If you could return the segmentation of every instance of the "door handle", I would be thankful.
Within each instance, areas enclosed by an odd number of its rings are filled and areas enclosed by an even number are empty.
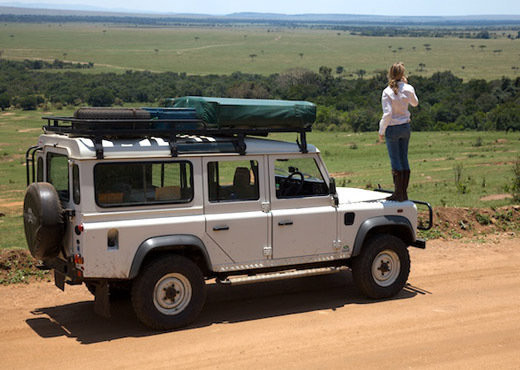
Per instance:
[[[285,220],[278,222],[278,225],[281,226],[286,226],[293,225],[293,221],[291,220]]]
[[[229,226],[225,225],[221,225],[213,227],[213,229],[214,231],[218,231],[229,230]]]

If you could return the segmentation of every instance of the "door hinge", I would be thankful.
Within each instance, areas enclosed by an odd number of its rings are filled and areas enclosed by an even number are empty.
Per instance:
[[[272,257],[272,247],[270,246],[264,246],[263,251],[263,255],[268,258],[271,257]]]
[[[264,213],[267,213],[271,211],[270,204],[269,202],[262,202],[261,204],[261,208]]]

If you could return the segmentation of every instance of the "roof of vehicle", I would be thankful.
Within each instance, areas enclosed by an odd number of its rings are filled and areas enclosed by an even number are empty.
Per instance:
[[[172,157],[170,143],[161,137],[144,138],[102,139],[104,158],[131,158]],[[220,154],[239,155],[232,140],[226,137],[215,137],[182,135],[177,138],[176,144],[179,156],[210,155],[214,156]],[[96,159],[96,149],[93,139],[82,137],[72,137],[60,134],[46,133],[39,137],[38,146],[52,146],[60,148],[65,148],[68,152],[69,157],[79,159]],[[244,142],[246,146],[245,154],[301,153],[300,148],[296,142],[293,143],[254,137],[245,137]],[[308,153],[320,152],[313,144],[307,144]]]

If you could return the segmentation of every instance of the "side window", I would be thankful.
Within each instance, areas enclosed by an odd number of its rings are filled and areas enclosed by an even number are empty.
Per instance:
[[[43,166],[44,162],[43,161],[43,157],[38,157],[37,162],[37,175],[36,181],[39,182],[43,182]]]
[[[208,162],[208,178],[209,202],[232,201],[259,200],[258,170],[258,162],[254,160],[241,160],[237,161],[230,161]]]
[[[59,154],[53,153],[47,153],[47,181],[53,185],[56,189],[61,200],[65,202],[68,202],[70,198],[69,191],[69,181],[68,160],[67,156]]]
[[[172,203],[187,203],[193,199],[192,163],[185,161],[179,162],[159,162],[105,163],[95,165],[94,174],[96,201],[101,207]]]
[[[73,186],[73,200],[75,204],[79,205],[81,200],[80,197],[80,183],[79,172],[79,168],[77,164],[74,164],[72,168]]]
[[[314,159],[310,157],[305,158],[285,158],[277,159],[275,163],[275,176],[276,194],[277,198],[305,197],[312,196],[321,196],[328,195],[328,187]]]

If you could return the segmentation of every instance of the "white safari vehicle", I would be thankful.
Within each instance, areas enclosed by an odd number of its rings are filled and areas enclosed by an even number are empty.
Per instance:
[[[425,248],[425,241],[417,238],[417,208],[413,201],[397,202],[385,200],[388,193],[336,187],[316,147],[305,142],[310,126],[269,128],[255,127],[212,127],[203,123],[197,111],[183,108],[157,110],[105,109],[88,108],[77,111],[74,117],[49,117],[37,145],[27,151],[27,189],[24,204],[25,233],[30,251],[44,269],[54,269],[55,284],[63,290],[66,283],[73,285],[84,283],[95,296],[95,311],[109,317],[110,296],[129,295],[138,318],[152,329],[170,329],[184,326],[195,320],[205,302],[205,280],[214,279],[221,284],[239,284],[333,273],[349,267],[359,291],[371,298],[378,299],[395,296],[406,284],[411,266],[407,246]],[[300,137],[295,144],[257,137],[280,131],[296,131]]]

